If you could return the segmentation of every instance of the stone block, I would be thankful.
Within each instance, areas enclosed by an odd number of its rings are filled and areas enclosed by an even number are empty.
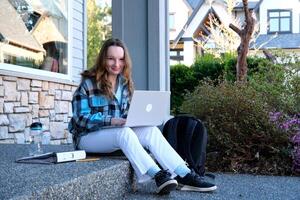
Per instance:
[[[53,82],[49,82],[49,91],[51,89],[55,89],[53,90],[59,89],[59,84]]]
[[[0,126],[2,126],[9,125],[9,121],[7,115],[0,115]]]
[[[5,76],[4,75],[3,80],[8,81],[17,81],[17,77],[11,76]]]
[[[14,113],[25,113],[30,112],[29,107],[14,107]]]
[[[55,119],[55,115],[56,115],[54,110],[49,110],[49,115],[50,121],[54,121]]]
[[[39,115],[39,106],[37,103],[36,105],[32,105],[32,111],[31,109],[32,118],[37,118]]]
[[[55,117],[55,121],[62,121],[63,123],[64,119],[64,114],[56,114]]]
[[[38,96],[39,93],[37,92],[29,92],[29,101],[28,99],[29,103],[33,103],[32,104],[34,103],[38,103],[38,98],[39,94]]]
[[[13,113],[14,103],[4,103],[4,113]]]
[[[32,80],[31,83],[31,87],[37,87],[41,88],[42,86],[42,81],[36,80]]]
[[[4,97],[4,86],[2,84],[0,87],[0,97]]]
[[[49,115],[49,110],[39,110],[39,117],[48,117]]]
[[[16,82],[5,81],[3,82],[4,88],[4,100],[7,101],[16,101],[17,99],[17,93],[16,86]]]
[[[55,100],[61,100],[62,95],[62,91],[60,90],[55,90]]]
[[[39,96],[39,101],[40,109],[50,109],[54,108],[54,96],[48,96],[47,93],[43,92],[41,92]]]
[[[20,91],[29,91],[30,89],[30,80],[28,79],[18,79],[17,82],[17,89]]]
[[[62,94],[61,100],[62,98],[62,100],[71,101],[73,97],[73,93],[70,91],[63,91]]]
[[[0,98],[0,113],[3,113],[4,111],[4,99],[2,98]]]
[[[26,126],[26,114],[9,114],[8,117],[10,123],[9,124],[9,132],[15,132],[24,131],[24,130]]]
[[[31,125],[33,121],[32,118],[32,114],[30,113],[26,113],[26,126],[30,126]]]
[[[47,81],[43,81],[42,84],[42,89],[43,91],[47,91],[49,88],[49,82]]]
[[[69,105],[70,102],[66,101],[55,101],[55,107],[54,105],[55,111],[56,114],[61,113],[68,113]]]
[[[25,144],[25,137],[24,133],[15,133],[14,136],[15,142],[18,144]]]
[[[71,91],[72,87],[73,86],[68,85],[64,85],[64,90],[66,90]]]
[[[55,139],[63,139],[65,138],[65,134],[64,130],[65,128],[65,124],[62,122],[50,122],[50,129],[51,137]]]
[[[6,126],[0,126],[0,140],[4,139],[8,139],[9,137],[8,131],[8,127]]]
[[[28,96],[28,92],[21,92],[21,98],[20,103],[21,101],[21,106],[28,106],[29,99]]]

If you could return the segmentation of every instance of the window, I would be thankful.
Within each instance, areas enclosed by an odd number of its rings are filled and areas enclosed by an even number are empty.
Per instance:
[[[169,27],[170,31],[175,31],[176,30],[175,25],[175,13],[169,13]]]
[[[268,13],[268,20],[269,24],[268,31],[270,33],[276,33],[274,32],[283,33],[288,33],[292,32],[291,27],[292,18],[291,15],[292,14],[290,10],[269,10]]]
[[[170,54],[170,59],[173,60],[179,61],[183,61],[183,49],[171,49],[169,53],[170,53],[169,56]]]
[[[23,71],[28,72],[28,68],[36,68],[37,75],[39,71],[43,74],[46,74],[41,71],[48,71],[63,74],[68,74],[68,0],[3,0],[0,6],[0,69],[19,69],[18,71]],[[31,69],[34,74],[35,70]]]

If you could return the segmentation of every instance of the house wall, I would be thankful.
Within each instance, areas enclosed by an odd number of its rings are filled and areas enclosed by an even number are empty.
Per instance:
[[[291,0],[281,1],[267,0],[263,0],[260,6],[260,34],[267,34],[268,26],[268,16],[267,11],[271,9],[289,9],[293,10],[292,21],[292,32],[295,33],[300,33],[299,31],[300,19],[300,4],[299,0]]]
[[[230,21],[230,17],[228,16],[227,11],[223,3],[216,2],[211,5],[207,2],[205,2],[201,7],[192,20],[185,31],[185,32],[182,37],[182,39],[184,42],[184,59],[183,64],[189,66],[193,63],[195,58],[196,58],[196,47],[193,43],[193,39],[192,37],[200,24],[202,24],[202,21],[211,9],[215,10],[215,11],[219,16],[220,20],[226,25],[229,25]]]
[[[174,18],[175,30],[170,30],[169,38],[170,40],[174,40],[183,27],[183,26],[186,22],[188,19],[189,15],[191,12],[190,8],[188,7],[186,2],[184,1],[186,0],[169,0],[169,14],[172,13],[174,13],[175,17]]]
[[[36,72],[31,74],[23,68],[27,72],[17,71],[12,71],[14,66],[1,63],[0,72],[0,143],[24,143],[28,138],[30,124],[37,121],[42,122],[45,136],[51,136],[50,144],[63,144],[72,142],[71,136],[66,129],[71,116],[71,101],[73,93],[77,86],[80,80],[80,74],[86,67],[86,15],[84,11],[86,10],[86,1],[82,0],[69,1],[71,7],[70,10],[72,18],[68,20],[71,25],[69,28],[69,70],[71,71],[67,79],[60,79],[60,74],[57,74],[40,70],[36,70],[32,69],[31,71]]]

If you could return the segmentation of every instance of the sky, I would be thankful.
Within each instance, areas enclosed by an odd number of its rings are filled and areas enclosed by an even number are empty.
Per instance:
[[[113,0],[96,0],[96,4],[99,6],[101,6],[101,7],[105,5],[105,3],[109,6],[111,6],[111,1]]]

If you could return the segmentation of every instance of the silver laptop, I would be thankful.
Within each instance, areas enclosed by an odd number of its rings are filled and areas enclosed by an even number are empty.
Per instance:
[[[151,91],[135,90],[132,99],[128,113],[126,123],[124,126],[132,127],[145,126],[158,126],[163,124],[170,114],[170,91]]]

